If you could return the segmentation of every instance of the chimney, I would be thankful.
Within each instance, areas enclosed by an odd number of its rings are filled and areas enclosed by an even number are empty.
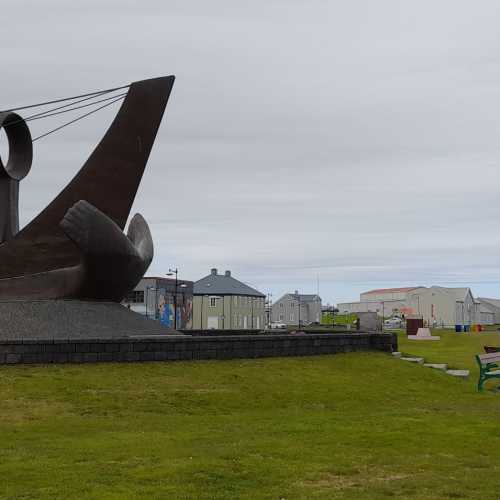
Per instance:
[[[212,268],[211,271],[211,275],[217,275],[217,270],[216,268]]]
[[[231,275],[231,271],[230,270],[226,270],[225,272],[225,276],[228,277],[232,276]]]

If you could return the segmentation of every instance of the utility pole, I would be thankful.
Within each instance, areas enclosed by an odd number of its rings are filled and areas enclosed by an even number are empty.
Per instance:
[[[254,297],[250,297],[251,303],[251,323],[252,331],[254,328]]]
[[[175,275],[174,296],[174,329],[177,329],[177,298],[178,278],[178,271],[177,266],[174,270],[169,268],[169,273],[168,271],[167,276],[170,276]]]
[[[384,331],[384,327],[385,311],[385,305],[383,300],[382,303],[382,334]]]
[[[301,325],[301,309],[300,294],[297,294],[298,312],[298,328],[300,331]]]
[[[268,299],[267,303],[268,309],[268,327],[271,328],[272,318],[272,293],[268,293],[267,295]]]

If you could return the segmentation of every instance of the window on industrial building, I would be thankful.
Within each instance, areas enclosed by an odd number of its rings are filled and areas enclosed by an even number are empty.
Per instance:
[[[210,300],[210,307],[216,307],[217,303],[217,298],[215,297],[211,297]]]
[[[127,294],[127,295],[124,300],[125,302],[132,303],[144,303],[144,291],[132,291]]]

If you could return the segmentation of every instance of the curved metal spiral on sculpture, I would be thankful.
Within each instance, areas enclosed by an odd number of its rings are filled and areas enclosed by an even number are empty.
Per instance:
[[[122,232],[125,226],[174,82],[173,76],[136,82],[132,84],[114,120],[105,135],[76,176],[50,204],[22,230],[0,246],[0,299],[39,298],[70,298],[111,300],[118,301],[137,284],[151,262],[153,249],[151,236],[145,220],[137,214],[130,223],[128,237]],[[28,173],[32,155],[30,130],[18,115],[15,123],[11,113],[3,118],[12,126],[8,135],[11,155],[0,176],[16,182]]]

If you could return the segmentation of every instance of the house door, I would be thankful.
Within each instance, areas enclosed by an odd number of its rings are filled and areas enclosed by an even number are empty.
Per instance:
[[[244,323],[243,328],[246,329],[247,329],[247,316],[245,315],[243,319],[244,319]]]
[[[260,318],[258,315],[256,318],[256,328],[259,329],[260,329]]]
[[[210,329],[218,329],[219,327],[218,316],[208,316],[207,321],[207,328]]]

